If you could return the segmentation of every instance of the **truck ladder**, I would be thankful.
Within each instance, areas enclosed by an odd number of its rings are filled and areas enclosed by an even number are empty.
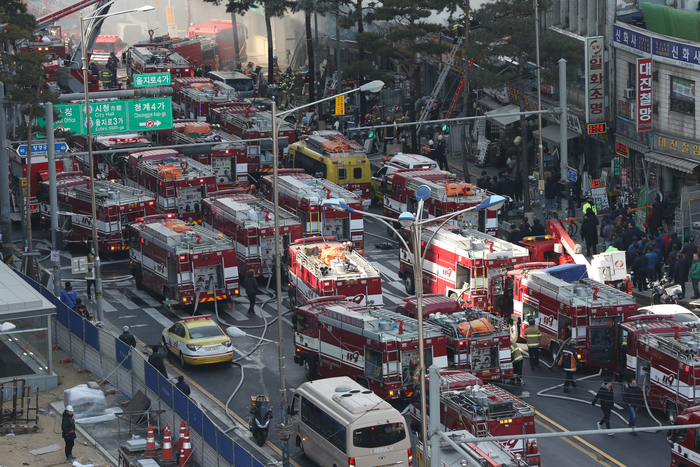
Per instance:
[[[450,70],[456,54],[461,44],[461,37],[456,40],[456,41],[445,63],[428,101],[426,103],[418,120],[418,125],[416,131],[419,132],[423,123],[427,118],[434,103]]]
[[[42,29],[59,20],[75,12],[99,2],[101,0],[82,0],[74,4],[47,15],[37,18],[36,21],[35,31]]]
[[[467,75],[471,70],[475,61],[472,59],[469,63],[469,67],[466,73],[463,73],[454,96],[448,109],[444,117],[445,121],[450,118],[456,104],[460,99],[462,95],[463,91],[465,87]],[[443,135],[443,132],[439,133]]]

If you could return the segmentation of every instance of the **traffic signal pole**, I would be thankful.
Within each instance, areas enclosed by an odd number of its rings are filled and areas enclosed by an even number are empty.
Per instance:
[[[10,211],[9,162],[8,141],[6,137],[7,133],[6,130],[7,126],[5,108],[4,103],[5,99],[4,84],[0,81],[0,224],[2,248],[2,260],[7,264],[11,263],[13,258],[12,229]]]

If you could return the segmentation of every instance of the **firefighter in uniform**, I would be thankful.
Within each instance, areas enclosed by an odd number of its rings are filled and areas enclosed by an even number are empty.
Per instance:
[[[288,86],[286,80],[281,80],[277,93],[277,100],[278,108],[281,110],[285,108],[287,101]]]
[[[530,364],[533,371],[537,365],[539,367],[539,351],[540,339],[542,335],[539,329],[535,324],[534,320],[531,320],[528,327],[525,331],[524,336],[527,342]]]
[[[373,108],[371,120],[372,120],[372,125],[376,126],[377,125],[381,125],[381,115],[378,107],[374,106]]]
[[[254,73],[254,64],[251,60],[247,63],[246,72],[247,75],[252,77]]]
[[[384,132],[383,136],[385,144],[384,147],[384,153],[388,155],[387,147],[392,143],[393,145],[396,134],[396,126],[392,125],[392,121],[391,117],[386,117],[386,124],[389,125],[384,128]]]
[[[197,77],[202,77],[203,75],[203,70],[202,66],[197,62],[199,61],[194,61],[194,76]]]
[[[511,360],[513,365],[514,373],[516,376],[516,385],[523,385],[522,378],[523,356],[519,347],[515,344],[511,342],[510,346],[511,354]]]
[[[593,213],[597,215],[597,211],[594,203],[593,202],[592,198],[588,197],[586,201],[587,202],[583,204],[582,209],[584,216],[587,212],[589,208],[590,209],[594,212]]]
[[[566,378],[563,389],[566,394],[570,392],[569,386],[576,387],[576,383],[573,379],[573,374],[576,370],[578,361],[574,350],[567,344],[562,351],[561,357],[558,362],[559,366],[563,368],[566,374]]]
[[[108,89],[111,85],[113,80],[113,75],[111,71],[106,67],[100,71],[100,79],[102,83],[104,89]]]

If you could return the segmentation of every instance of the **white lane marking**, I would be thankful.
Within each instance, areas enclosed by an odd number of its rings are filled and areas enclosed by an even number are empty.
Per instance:
[[[118,310],[113,306],[106,300],[103,297],[103,302],[102,300],[103,306],[103,311],[107,313],[114,312]]]
[[[151,307],[159,307],[161,304],[158,300],[154,299],[148,292],[141,290],[136,289],[131,291],[145,302]]]
[[[142,308],[129,299],[123,294],[116,290],[111,289],[104,291],[129,310],[141,309]]]
[[[386,275],[389,279],[393,280],[397,280],[398,278],[398,272],[397,274],[398,269],[393,269],[395,270],[390,269],[376,261],[372,262],[373,266]]]
[[[155,320],[164,327],[170,327],[174,322],[167,318],[154,308],[143,308],[142,310],[148,315]]]

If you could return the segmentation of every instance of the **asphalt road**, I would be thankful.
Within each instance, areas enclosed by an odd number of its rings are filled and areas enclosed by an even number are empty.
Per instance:
[[[242,366],[224,364],[182,369],[188,379],[213,397],[225,404],[239,384],[243,372],[244,380],[229,406],[242,420],[249,420],[249,396],[266,393],[271,399],[276,420],[279,416],[280,382],[277,348],[274,344],[264,344],[252,351],[259,341],[245,337],[233,341],[238,353],[234,356]],[[579,438],[542,439],[538,442],[543,466],[619,466],[651,466],[658,467],[670,465],[670,454],[664,431],[653,434],[641,433],[636,437],[631,434],[619,434],[611,438],[602,432],[598,435]],[[590,401],[606,375],[598,375],[582,381],[566,399],[560,388],[538,396],[541,391],[564,381],[564,373],[558,369],[551,371],[543,364],[550,359],[544,356],[541,367],[532,372],[526,360],[524,373],[525,387],[506,387],[537,409],[537,432],[594,430],[602,415],[599,407],[591,408]],[[128,260],[124,257],[103,258],[106,321],[118,328],[128,325],[139,340],[146,344],[160,343],[162,329],[188,314],[180,309],[169,310],[160,304],[159,297],[136,289],[132,281],[110,282],[111,278],[128,275]],[[391,310],[407,295],[396,273],[398,269],[398,249],[384,250],[375,248],[375,244],[394,241],[386,236],[386,228],[375,220],[365,219],[365,255],[382,273],[385,306]],[[248,303],[246,298],[235,299],[233,303],[219,306],[218,315],[224,326],[235,325],[250,333],[274,340],[278,339],[276,300],[272,291],[266,291],[265,282],[260,281],[264,293],[258,297],[255,317],[247,318],[246,313]],[[293,363],[293,336],[289,312],[285,307],[283,321],[286,389],[290,400],[293,389],[305,382],[304,370]],[[616,410],[625,420],[613,415],[612,426],[618,428],[626,427],[627,411],[621,400],[621,388],[615,385],[616,399],[622,408]],[[61,253],[63,277],[70,274],[70,256],[85,256],[86,251],[76,248]],[[640,409],[637,426],[654,426],[653,420]],[[291,458],[297,465],[305,467],[313,464],[300,458],[299,453],[291,446]],[[76,281],[73,285],[81,297],[85,296],[85,283]],[[199,308],[200,313],[217,313],[212,304]],[[577,372],[577,378],[593,375],[598,371],[592,370]],[[268,440],[279,448],[281,443],[272,431]],[[172,365],[179,369],[176,358],[171,358]],[[381,208],[372,208],[372,212],[381,213]],[[43,265],[50,268],[47,260]]]

